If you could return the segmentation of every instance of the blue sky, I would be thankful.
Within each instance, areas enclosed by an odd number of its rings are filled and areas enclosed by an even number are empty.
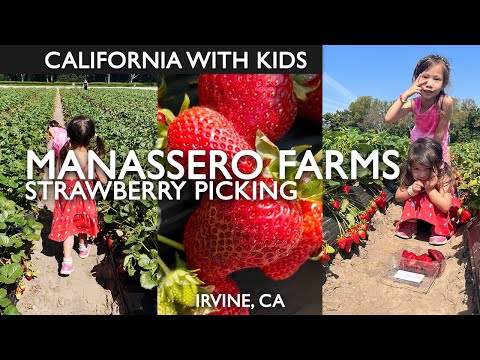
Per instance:
[[[446,89],[447,94],[459,99],[473,99],[480,107],[480,45],[323,45],[323,113],[347,109],[349,104],[360,96],[370,96],[383,100],[393,100],[410,87],[412,74],[416,64],[422,57],[434,53],[446,57],[451,64],[450,85]]]

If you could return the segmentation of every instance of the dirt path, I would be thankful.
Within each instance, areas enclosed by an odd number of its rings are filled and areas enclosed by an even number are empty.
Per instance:
[[[337,254],[330,267],[330,272],[323,287],[323,313],[327,315],[332,314],[375,314],[382,315],[405,314],[473,314],[473,284],[467,266],[468,251],[463,241],[462,233],[464,226],[460,227],[455,235],[450,239],[446,245],[434,247],[445,255],[447,261],[444,273],[435,281],[429,292],[425,294],[406,288],[400,288],[389,286],[382,282],[382,277],[387,271],[391,263],[392,254],[400,253],[404,249],[410,248],[422,250],[422,253],[433,246],[428,245],[428,232],[422,231],[414,239],[402,240],[394,235],[394,222],[400,218],[402,207],[398,205],[389,205],[385,215],[377,212],[372,221],[372,225],[369,232],[369,238],[356,254],[344,259]]]
[[[34,252],[31,261],[35,264],[34,269],[40,271],[39,275],[30,281],[26,281],[27,290],[18,301],[17,307],[22,314],[31,315],[65,315],[69,314],[92,315],[118,314],[122,312],[118,304],[114,299],[120,299],[115,282],[115,276],[105,254],[94,244],[89,257],[85,259],[80,259],[77,254],[78,240],[76,240],[73,258],[75,270],[70,276],[64,277],[59,274],[63,253],[62,243],[57,243],[48,239],[52,219],[53,199],[43,200],[39,203],[40,212],[38,219],[44,226],[41,232],[41,240],[36,243]],[[59,89],[57,87],[56,104],[53,118],[64,126],[63,112]]]

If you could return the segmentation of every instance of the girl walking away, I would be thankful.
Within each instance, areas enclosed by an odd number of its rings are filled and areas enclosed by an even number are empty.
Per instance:
[[[73,151],[85,176],[85,180],[79,179],[77,172],[67,172],[62,180],[66,185],[65,192],[67,199],[60,194],[55,202],[51,231],[48,237],[54,241],[63,242],[63,259],[60,274],[65,275],[71,274],[74,269],[72,258],[74,235],[78,235],[79,241],[79,258],[88,258],[91,247],[87,240],[87,235],[94,237],[98,234],[99,230],[95,198],[90,198],[86,185],[88,181],[93,188],[93,180],[87,178],[88,148],[92,139],[96,136],[96,146],[94,150],[99,157],[103,158],[105,154],[105,146],[103,140],[96,135],[94,122],[90,118],[83,116],[77,116],[68,123],[67,128],[68,140],[60,151],[60,162],[63,163],[69,151]],[[95,170],[96,177],[102,184],[106,184],[107,178],[104,172],[96,165]],[[76,183],[80,183],[83,191],[87,198],[85,199],[79,194],[69,199]]]
[[[414,114],[414,121],[415,125],[410,134],[412,143],[418,139],[426,137],[438,140],[441,144],[443,152],[442,156],[445,161],[450,162],[448,150],[450,119],[453,107],[453,99],[445,93],[444,89],[450,82],[450,64],[445,58],[439,55],[428,55],[419,61],[414,70],[412,79],[413,83],[406,91],[402,93],[389,109],[385,117],[386,122],[392,123],[401,119],[411,112]],[[408,100],[414,94],[418,94],[421,96]]]
[[[453,192],[453,179],[450,166],[443,160],[441,144],[436,140],[428,138],[420,138],[409,147],[408,160],[401,166],[400,185],[394,198],[399,202],[406,202],[400,220],[396,225],[396,236],[406,239],[411,238],[417,228],[417,220],[423,220],[431,225],[431,236],[428,241],[432,245],[444,245],[447,241],[447,237],[453,236],[454,228],[450,219],[449,211],[452,204]]]

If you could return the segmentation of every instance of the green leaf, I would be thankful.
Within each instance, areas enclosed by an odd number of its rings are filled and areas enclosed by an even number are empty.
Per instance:
[[[355,225],[356,221],[355,222],[355,218],[353,214],[350,213],[346,215],[346,218],[349,223],[350,227],[351,226]]]
[[[145,271],[144,273],[143,271],[140,277],[140,283],[142,287],[149,290],[154,288],[154,287],[158,286],[158,284],[152,277],[152,275],[150,271]]]
[[[113,223],[114,221],[114,216],[112,215],[105,215],[104,218],[104,222],[107,223]]]
[[[43,229],[43,224],[42,224],[38,222],[34,222],[31,226],[32,229],[36,231],[38,231],[42,229]]]
[[[15,263],[19,263],[22,257],[20,254],[12,254],[11,257],[12,262]]]
[[[0,298],[3,298],[7,296],[7,290],[3,288],[0,288]]]
[[[23,235],[27,236],[35,232],[34,231],[31,227],[28,226],[24,226],[22,231]]]
[[[26,238],[27,240],[32,241],[37,241],[41,239],[41,236],[39,234],[33,233],[26,236]]]
[[[15,264],[9,264],[4,266],[0,268],[0,283],[11,284],[15,282],[23,273],[23,267],[19,264],[17,263],[13,263]]]
[[[18,310],[14,305],[11,305],[7,307],[4,312],[4,315],[21,315],[21,314]]]
[[[9,247],[14,245],[15,241],[15,239],[9,237],[3,234],[0,234],[0,246]]]
[[[6,308],[7,307],[12,304],[10,300],[4,297],[2,298],[0,298],[0,307]]]

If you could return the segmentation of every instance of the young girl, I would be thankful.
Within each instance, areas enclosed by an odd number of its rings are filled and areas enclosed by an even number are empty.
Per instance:
[[[443,160],[441,144],[436,140],[428,138],[420,138],[409,147],[408,160],[401,166],[400,185],[394,198],[399,202],[406,202],[400,220],[396,226],[396,235],[401,238],[408,239],[416,232],[417,220],[422,220],[431,224],[431,236],[428,242],[433,245],[442,245],[447,242],[447,238],[454,234],[454,230],[449,215],[453,195],[452,174],[450,166]]]
[[[87,235],[95,237],[99,231],[95,199],[88,198],[87,181],[93,188],[93,181],[87,179],[88,147],[92,139],[96,136],[96,147],[94,151],[103,158],[105,154],[105,143],[95,133],[95,125],[90,118],[83,116],[77,116],[69,122],[67,128],[68,140],[60,152],[60,162],[63,163],[69,151],[73,151],[87,180],[80,180],[76,172],[71,173],[67,172],[62,180],[66,185],[65,193],[69,197],[73,190],[76,183],[80,182],[87,199],[83,199],[82,195],[75,195],[72,200],[65,199],[61,194],[55,202],[51,231],[48,237],[52,240],[63,243],[64,254],[60,272],[64,276],[72,273],[74,269],[72,259],[74,236],[78,234],[79,242],[79,257],[83,259],[89,256],[91,245],[87,243]],[[96,177],[102,184],[106,184],[107,178],[104,172],[96,165],[95,170]]]
[[[60,151],[64,145],[67,141],[68,137],[66,129],[61,126],[56,120],[49,121],[48,129],[47,129],[50,136],[51,146],[55,153],[55,157],[58,158],[60,154]]]
[[[450,96],[446,95],[444,90],[450,81],[450,65],[444,57],[437,55],[428,55],[419,61],[414,70],[412,79],[413,83],[411,87],[401,94],[389,109],[385,117],[386,122],[392,123],[406,116],[408,113],[413,112],[415,125],[410,134],[412,143],[420,138],[427,137],[438,140],[441,144],[443,151],[442,156],[445,161],[449,161],[448,149],[447,149],[449,137],[448,133],[453,106],[453,100]],[[413,94],[420,94],[420,96],[413,99],[408,100]]]

